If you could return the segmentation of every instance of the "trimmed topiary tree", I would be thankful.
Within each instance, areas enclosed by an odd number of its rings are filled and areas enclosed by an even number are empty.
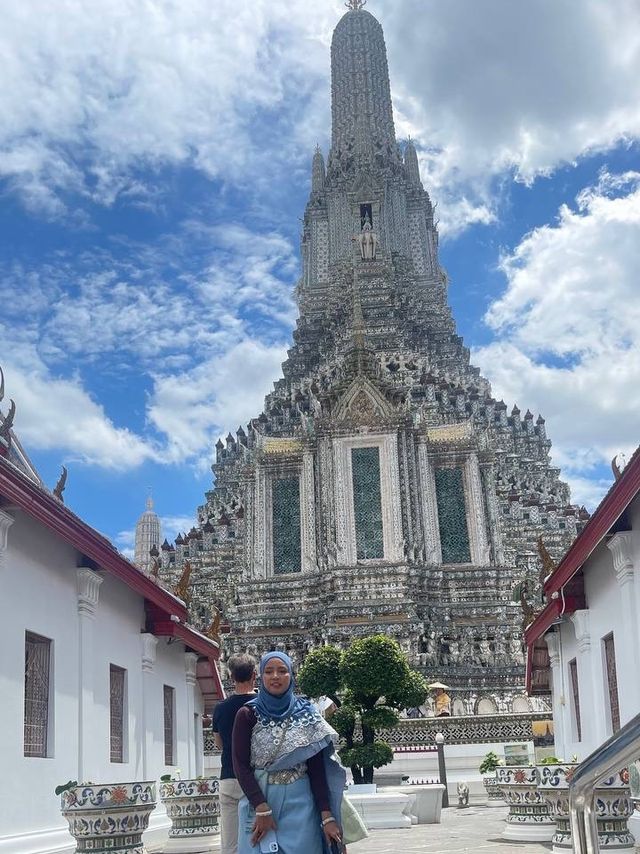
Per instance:
[[[389,763],[394,759],[392,749],[387,743],[376,738],[378,731],[393,726],[399,721],[399,711],[421,705],[427,696],[427,686],[421,674],[410,669],[404,653],[396,641],[384,635],[375,635],[355,641],[344,651],[332,646],[326,646],[313,651],[307,656],[298,675],[298,684],[304,693],[312,697],[329,696],[338,707],[331,718],[331,723],[345,743],[339,752],[342,762],[350,767],[355,783],[372,783],[374,770]]]

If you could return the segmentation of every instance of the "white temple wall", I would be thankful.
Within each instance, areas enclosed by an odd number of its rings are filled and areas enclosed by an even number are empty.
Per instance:
[[[8,532],[6,553],[0,569],[4,606],[4,629],[0,657],[0,752],[3,759],[0,824],[0,854],[29,854],[75,850],[53,789],[66,781],[117,782],[152,779],[181,768],[182,776],[202,774],[202,745],[194,716],[202,714],[202,700],[195,679],[187,677],[187,664],[194,673],[194,656],[185,653],[184,645],[144,634],[144,599],[108,573],[100,573],[103,583],[96,582],[92,570],[77,570],[77,550],[18,511],[11,511],[15,519]],[[24,757],[24,704],[25,630],[51,639],[48,757]],[[126,743],[124,763],[110,762],[110,663],[126,669]],[[176,766],[164,765],[163,688],[165,684],[175,688],[175,736]],[[152,817],[151,827],[169,826],[163,810],[157,809]],[[78,587],[86,593],[79,606]],[[155,654],[155,661],[148,662],[150,646]],[[143,674],[143,652],[147,658]],[[95,607],[90,600],[97,594]]]
[[[640,685],[637,666],[640,655],[640,502],[637,498],[628,515],[632,524],[632,531],[616,534],[598,547],[583,567],[586,608],[566,618],[555,630],[561,640],[558,645],[548,633],[546,638],[551,657],[552,668],[554,725],[556,736],[556,754],[567,761],[574,754],[582,761],[612,734],[608,679],[604,651],[604,638],[612,633],[614,638],[620,721],[621,727],[640,711]],[[577,739],[573,697],[569,665],[574,658],[577,663],[581,718],[582,740]],[[557,645],[559,651],[554,655],[551,648]]]

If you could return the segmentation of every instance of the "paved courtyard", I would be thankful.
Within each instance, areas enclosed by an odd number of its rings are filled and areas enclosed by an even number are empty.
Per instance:
[[[460,854],[473,851],[479,854],[507,854],[521,850],[527,854],[547,854],[552,848],[551,843],[521,843],[501,839],[501,835],[504,828],[504,819],[507,813],[507,807],[491,807],[471,804],[467,809],[460,810],[453,806],[442,811],[442,824],[414,826],[405,830],[388,830],[372,831],[369,838],[349,847],[349,854],[416,854],[426,852],[437,852],[441,854]]]

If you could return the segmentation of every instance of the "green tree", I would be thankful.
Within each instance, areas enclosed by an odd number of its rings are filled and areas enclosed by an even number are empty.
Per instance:
[[[393,752],[389,745],[376,737],[378,732],[398,723],[400,711],[423,704],[427,694],[427,686],[421,674],[411,669],[397,641],[383,635],[376,635],[354,641],[346,650],[342,651],[336,647],[328,646],[312,651],[305,660],[298,677],[299,687],[310,696],[328,696],[336,703],[337,709],[330,720],[344,743],[339,752],[342,761],[351,768],[355,783],[372,783],[374,770],[393,761]]]

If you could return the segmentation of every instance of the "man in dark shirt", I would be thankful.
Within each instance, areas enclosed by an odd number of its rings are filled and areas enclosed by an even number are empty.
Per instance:
[[[238,803],[244,794],[234,774],[231,743],[233,726],[237,711],[246,703],[255,696],[256,662],[250,655],[241,654],[230,657],[228,664],[230,674],[234,684],[234,693],[215,707],[213,717],[213,728],[216,747],[222,750],[219,790],[221,833],[221,854],[238,854]]]

